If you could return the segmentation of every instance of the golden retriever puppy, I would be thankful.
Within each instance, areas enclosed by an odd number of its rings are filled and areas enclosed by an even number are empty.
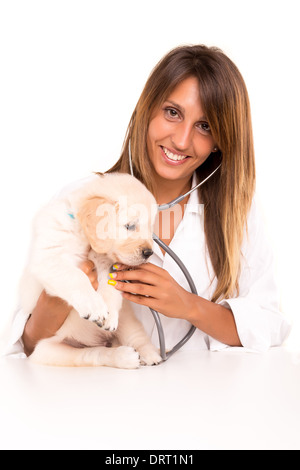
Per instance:
[[[156,348],[152,345],[141,324],[134,315],[129,302],[124,302],[121,293],[106,283],[113,263],[119,263],[134,266],[144,263],[152,253],[152,238],[153,226],[157,211],[157,205],[155,199],[142,183],[128,174],[114,173],[96,176],[82,187],[56,199],[41,209],[35,218],[32,246],[28,264],[21,281],[20,292],[21,306],[28,315],[32,312],[41,293],[45,289],[48,294],[62,298],[73,308],[65,322],[54,337],[40,341],[29,359],[37,363],[60,366],[107,366],[123,368],[136,368],[141,364],[152,365],[160,362],[161,358]],[[99,288],[96,293],[88,278],[78,267],[80,262],[89,258],[95,263],[99,279]]]

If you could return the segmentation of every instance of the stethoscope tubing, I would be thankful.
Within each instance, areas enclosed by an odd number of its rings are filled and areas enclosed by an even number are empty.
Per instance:
[[[160,346],[160,353],[164,362],[168,359],[177,351],[191,338],[197,328],[192,325],[188,332],[170,351],[166,351],[164,331],[161,322],[158,312],[150,308],[150,310],[154,318],[157,328]],[[190,274],[186,267],[180,259],[172,249],[167,245],[155,234],[153,234],[153,240],[170,256],[177,264],[185,276],[189,285],[190,289],[192,293],[198,295],[196,287]]]
[[[156,310],[149,308],[154,318],[158,334],[160,348],[160,352],[163,362],[167,360],[185,344],[192,337],[196,330],[196,327],[192,325],[186,335],[170,350],[166,351],[165,337],[164,332],[159,314]],[[153,233],[153,239],[177,264],[183,273],[189,285],[192,294],[198,295],[195,284],[189,272],[184,264],[172,249],[161,240],[157,235]],[[181,201],[206,182],[210,178],[214,175],[221,166],[221,162],[216,169],[207,177],[186,193],[173,200],[168,203],[164,204],[158,206],[158,211],[161,211],[169,209]],[[129,164],[131,175],[134,176],[131,151],[131,143],[129,139]]]

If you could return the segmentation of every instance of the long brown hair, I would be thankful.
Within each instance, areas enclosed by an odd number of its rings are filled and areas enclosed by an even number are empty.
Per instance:
[[[197,170],[199,181],[206,176],[222,161],[221,168],[200,189],[200,200],[204,203],[205,233],[208,250],[217,280],[217,286],[211,300],[215,301],[237,295],[241,256],[241,246],[246,228],[247,217],[253,197],[255,186],[255,167],[251,115],[248,94],[243,78],[234,63],[219,48],[197,45],[178,47],[170,52],[156,65],[147,82],[131,118],[120,159],[109,171],[129,172],[129,140],[131,144],[134,174],[153,192],[152,166],[147,153],[147,135],[149,123],[153,113],[167,98],[177,85],[187,78],[193,76],[198,79],[202,106],[206,116],[219,152],[211,154],[208,158]]]

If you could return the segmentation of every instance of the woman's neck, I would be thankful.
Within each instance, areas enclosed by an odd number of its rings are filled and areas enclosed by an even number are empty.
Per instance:
[[[162,204],[167,203],[184,194],[190,190],[192,182],[192,177],[185,180],[167,180],[162,178],[156,180],[155,196],[158,204]]]

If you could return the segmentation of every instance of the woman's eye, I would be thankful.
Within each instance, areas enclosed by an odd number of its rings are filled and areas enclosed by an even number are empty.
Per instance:
[[[198,127],[199,131],[203,134],[206,135],[211,133],[211,130],[209,124],[206,122],[200,122],[197,127]]]
[[[136,228],[136,224],[126,224],[125,227],[128,231],[134,231]]]
[[[165,115],[170,118],[177,118],[179,115],[178,111],[176,109],[172,108],[165,108],[164,111],[165,111]]]

